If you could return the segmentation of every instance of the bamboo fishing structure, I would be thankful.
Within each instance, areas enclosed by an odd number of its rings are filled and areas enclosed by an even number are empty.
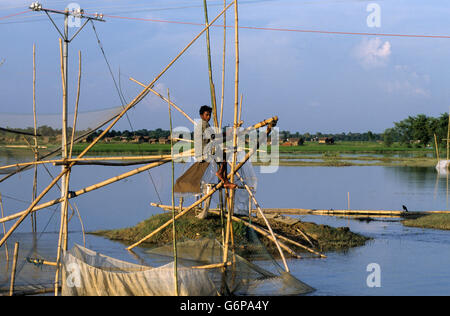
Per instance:
[[[55,262],[38,259],[30,259],[31,261],[56,267],[54,287],[54,294],[58,296],[61,288],[62,262],[62,255],[68,248],[69,231],[68,225],[75,213],[69,201],[74,198],[170,162],[172,169],[172,202],[170,208],[173,217],[149,234],[126,249],[131,250],[154,236],[172,224],[175,294],[179,296],[179,286],[177,262],[177,240],[176,221],[206,201],[216,192],[220,192],[220,204],[217,213],[221,216],[222,227],[223,261],[219,263],[192,267],[196,269],[225,269],[236,262],[232,221],[241,221],[247,226],[274,242],[282,260],[286,272],[290,272],[283,250],[297,258],[302,258],[285,243],[296,245],[319,256],[325,257],[313,249],[275,233],[250,188],[238,172],[259,149],[258,142],[246,152],[243,160],[237,162],[237,153],[248,149],[238,147],[238,138],[241,134],[267,126],[268,132],[279,121],[276,116],[246,128],[241,128],[242,124],[243,93],[239,101],[239,29],[238,0],[233,1],[227,5],[225,0],[223,10],[209,23],[207,2],[204,0],[205,27],[170,61],[150,83],[144,84],[132,78],[129,79],[142,86],[143,90],[130,102],[122,107],[122,111],[104,124],[106,128],[83,150],[76,157],[72,157],[74,144],[79,138],[75,139],[81,86],[82,68],[81,51],[79,55],[78,87],[70,141],[67,134],[67,112],[68,88],[67,45],[63,46],[63,39],[59,39],[63,98],[63,121],[61,149],[62,159],[46,159],[38,156],[35,87],[36,75],[35,66],[35,47],[33,47],[33,92],[34,140],[35,158],[33,162],[22,163],[0,167],[0,169],[21,168],[16,171],[33,166],[37,175],[37,165],[51,164],[61,166],[61,172],[37,195],[37,181],[35,176],[32,202],[25,210],[8,216],[4,216],[0,198],[2,213],[0,220],[4,228],[4,235],[0,240],[0,246],[2,246],[26,218],[31,214],[32,220],[36,218],[36,212],[54,205],[61,204],[61,213],[56,258]],[[174,159],[190,157],[194,155],[194,149],[178,154],[173,153],[174,142],[172,123],[172,108],[174,108],[193,124],[197,124],[187,113],[171,101],[169,90],[166,98],[153,89],[156,83],[195,42],[201,36],[206,33],[208,65],[208,72],[214,123],[214,128],[221,128],[223,122],[226,39],[226,11],[234,5],[235,56],[234,105],[232,149],[226,152],[231,155],[231,169],[226,176],[226,181],[221,181],[213,186],[210,191],[189,206],[184,207],[182,198],[178,207],[175,206],[174,188],[175,184],[174,173]],[[116,124],[131,109],[144,99],[151,92],[167,102],[169,111],[171,151],[170,155],[129,156],[115,157],[98,157],[88,158],[84,157]],[[120,166],[132,164],[146,164],[146,165],[75,191],[68,191],[72,167],[76,165],[101,165]],[[214,83],[212,73],[210,38],[210,27],[223,15],[224,21],[224,34],[222,80],[222,91],[219,117]],[[268,228],[261,228],[234,216],[236,189],[246,189],[249,196],[249,212],[253,204]],[[61,180],[61,196],[54,200],[41,203],[41,200]],[[244,185],[229,188],[225,183],[235,184],[237,176]],[[6,232],[5,223],[16,219],[14,224]],[[66,11],[65,30],[65,39],[67,43],[67,23],[68,11]],[[84,243],[84,229],[79,210],[75,208],[82,226]],[[69,219],[69,206],[73,211]],[[229,253],[232,253],[233,259],[229,260]],[[311,241],[306,238],[312,246]],[[110,161],[120,161],[115,163]]]

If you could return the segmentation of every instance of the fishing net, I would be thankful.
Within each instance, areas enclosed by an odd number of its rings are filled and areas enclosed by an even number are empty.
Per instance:
[[[172,262],[156,268],[134,264],[109,257],[85,248],[77,245],[63,255],[62,296],[166,296],[175,295],[174,266]],[[209,296],[217,294],[214,286],[205,270],[197,269],[191,269],[181,266],[177,266],[177,275],[179,282],[179,295],[186,296]]]
[[[34,144],[33,137],[6,131],[0,129],[0,149],[1,155],[0,165],[9,165],[32,161],[34,160],[34,155],[31,148]],[[40,160],[54,156],[61,153],[61,114],[38,115],[37,133],[42,136],[38,136],[38,160]],[[102,110],[78,113],[77,118],[75,137],[74,142],[78,142],[85,138],[111,121],[122,111],[122,106]],[[0,113],[0,127],[14,131],[18,131],[30,134],[34,134],[34,120],[32,115],[24,114],[20,114]],[[31,167],[13,167],[6,169],[1,169],[0,174],[6,174],[8,175],[0,179],[0,183],[12,175],[30,168]],[[73,123],[73,114],[68,114],[68,137],[71,138],[71,130]]]
[[[120,113],[123,108],[120,106],[94,111],[78,112],[77,119],[76,127],[78,131],[84,131],[94,129],[101,123],[107,119],[115,116]],[[32,114],[2,113],[0,113],[0,127],[16,130],[20,130],[32,133],[34,132],[34,119]],[[41,131],[46,132],[44,127],[48,127],[54,130],[61,130],[62,126],[62,114],[58,113],[53,114],[37,114],[37,126]],[[74,118],[74,114],[69,112],[67,122],[69,127],[72,127]],[[47,132],[51,133],[48,129]]]
[[[207,273],[217,292],[223,295],[249,295],[253,296],[270,295],[300,295],[312,292],[313,288],[299,280],[289,273],[284,271],[260,241],[253,229],[246,227],[244,232],[246,236],[245,243],[237,243],[235,249],[228,251],[228,259],[232,264],[224,268],[206,268],[202,270]],[[196,271],[199,267],[223,263],[224,249],[219,241],[211,237],[197,240],[188,240],[177,242],[177,259],[182,267],[194,267]],[[173,262],[173,244],[166,245],[145,251],[149,256],[153,256],[155,261],[161,264],[165,262]]]

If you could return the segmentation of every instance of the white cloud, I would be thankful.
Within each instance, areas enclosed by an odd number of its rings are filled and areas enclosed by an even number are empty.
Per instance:
[[[389,41],[384,42],[379,38],[374,38],[369,40],[365,39],[354,49],[354,54],[363,67],[368,68],[372,68],[384,66],[386,65],[388,61],[391,54],[391,45]]]

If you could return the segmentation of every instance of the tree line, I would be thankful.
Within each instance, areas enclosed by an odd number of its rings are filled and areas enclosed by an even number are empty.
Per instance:
[[[383,134],[383,140],[386,145],[389,146],[396,142],[408,145],[414,145],[418,147],[425,147],[434,143],[434,136],[435,134],[439,145],[445,144],[447,140],[449,116],[448,113],[444,113],[437,117],[430,117],[423,114],[420,114],[416,116],[411,116],[399,122],[394,122],[394,127],[386,129]]]
[[[371,131],[360,133],[345,132],[339,133],[324,133],[318,132],[313,134],[307,133],[292,132],[284,130],[280,131],[280,141],[284,142],[290,139],[296,138],[305,141],[314,141],[325,137],[332,138],[336,141],[383,141],[386,146],[390,146],[395,142],[410,146],[425,147],[433,143],[435,134],[439,144],[442,145],[446,143],[448,130],[449,118],[449,113],[443,113],[437,117],[432,117],[422,114],[411,116],[399,122],[394,122],[394,126],[385,130],[383,133],[375,133]],[[170,131],[159,128],[154,130],[142,129],[134,131],[124,130],[125,131],[111,130],[104,135],[109,138],[120,137],[125,137],[130,139],[136,136],[145,136],[156,139],[170,137]],[[40,126],[37,130],[38,135],[54,137],[61,135],[61,129],[54,129],[48,126]],[[92,140],[101,134],[103,130],[98,130],[90,135],[88,141]],[[21,132],[34,133],[34,129],[30,127],[23,129],[14,129]],[[7,133],[0,131],[0,135]],[[71,134],[71,128],[69,128],[69,134]],[[80,134],[86,131],[79,131]]]

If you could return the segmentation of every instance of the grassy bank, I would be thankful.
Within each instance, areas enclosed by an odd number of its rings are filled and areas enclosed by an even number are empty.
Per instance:
[[[345,228],[335,228],[324,225],[318,225],[313,223],[299,222],[290,225],[273,220],[269,220],[274,231],[300,243],[309,246],[306,240],[298,233],[297,229],[301,229],[315,243],[315,248],[321,251],[334,251],[345,250],[351,247],[364,245],[368,238],[354,233]],[[177,240],[191,240],[214,237],[221,241],[221,221],[219,216],[211,215],[205,220],[199,220],[193,215],[185,215],[177,221]],[[153,216],[133,227],[121,229],[100,231],[95,232],[92,234],[103,236],[113,240],[117,240],[129,245],[139,240],[147,235],[166,222],[171,218],[171,214],[166,213]],[[242,255],[250,255],[248,245],[250,240],[250,236],[245,224],[233,222],[234,239],[236,247],[240,251]],[[149,240],[141,245],[149,247],[165,245],[172,241],[172,230],[168,228],[157,234]],[[278,257],[278,252],[273,243],[266,238],[260,236],[261,241],[272,255]],[[262,227],[266,227],[260,219],[252,219],[252,223]],[[292,249],[299,253],[305,250],[299,247],[292,246]]]
[[[333,145],[321,144],[314,142],[306,142],[300,146],[280,146],[280,153],[324,153],[328,152],[343,153],[377,153],[381,154],[390,153],[434,153],[433,148],[428,148],[409,146],[397,143],[392,144],[391,146],[387,146],[383,143],[371,142],[343,141],[341,142],[337,142]]]
[[[91,149],[90,149],[89,153],[115,154],[131,153],[134,154],[159,153],[170,153],[170,144],[152,144],[144,143],[140,144],[134,143],[114,143],[110,144],[106,143],[98,143]],[[73,148],[73,153],[77,154],[81,153],[89,144],[84,143],[82,144],[75,144]]]
[[[450,214],[431,214],[415,219],[410,219],[402,221],[405,226],[422,228],[426,228],[446,230],[450,230]]]

